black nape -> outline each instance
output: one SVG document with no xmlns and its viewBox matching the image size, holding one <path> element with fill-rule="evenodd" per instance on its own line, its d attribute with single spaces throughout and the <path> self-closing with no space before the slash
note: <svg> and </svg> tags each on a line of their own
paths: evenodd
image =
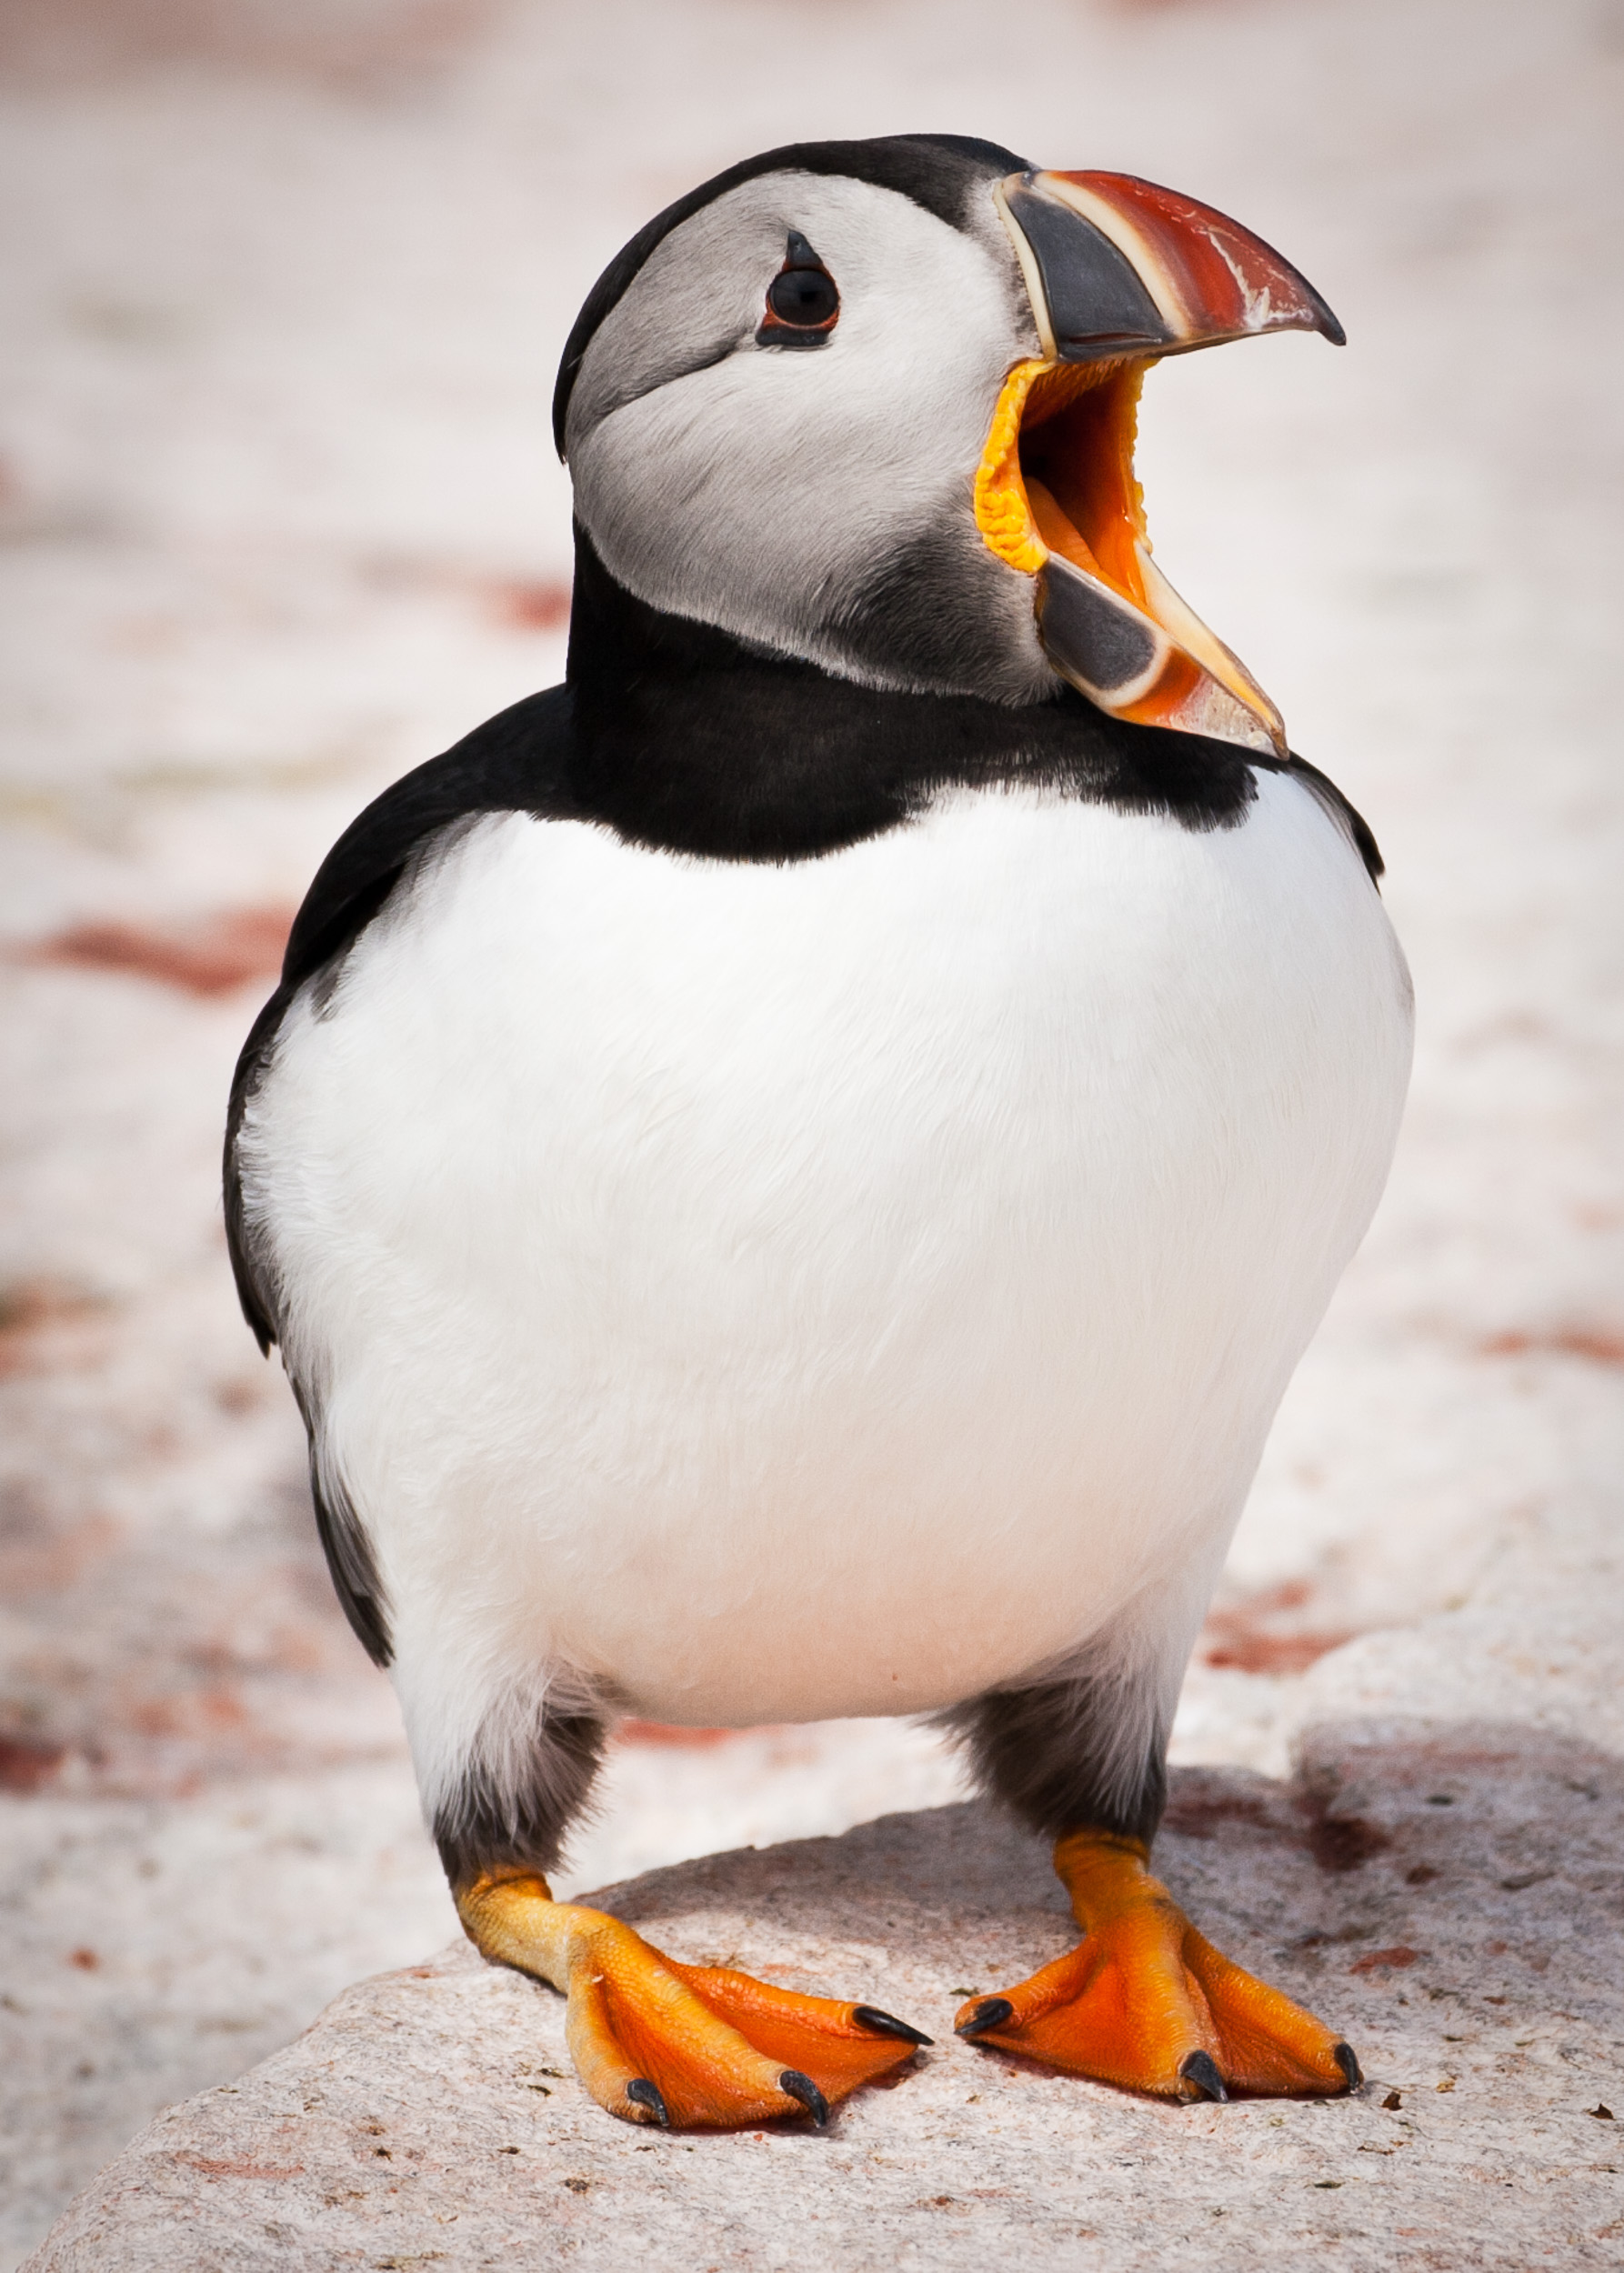
<svg viewBox="0 0 1624 2273">
<path fill-rule="evenodd" d="M 1014 706 L 976 696 L 875 690 L 807 663 L 754 649 L 717 628 L 660 611 L 636 598 L 606 569 L 579 525 L 568 664 L 573 708 L 572 801 L 580 816 L 602 820 L 632 842 L 722 858 L 783 861 L 819 856 L 909 821 L 946 787 L 1027 784 L 1138 812 L 1167 814 L 1194 829 L 1235 826 L 1256 794 L 1250 756 L 1227 743 L 1117 721 L 1067 686 L 1045 702 Z"/>
</svg>

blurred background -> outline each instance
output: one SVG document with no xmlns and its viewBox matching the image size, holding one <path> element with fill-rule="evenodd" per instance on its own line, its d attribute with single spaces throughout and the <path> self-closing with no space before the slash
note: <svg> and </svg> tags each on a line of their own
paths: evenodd
<svg viewBox="0 0 1624 2273">
<path fill-rule="evenodd" d="M 1297 337 L 1169 365 L 1148 386 L 1139 459 L 1159 560 L 1282 705 L 1298 749 L 1333 775 L 1374 824 L 1419 995 L 1414 1103 L 1388 1199 L 1285 1407 L 1183 1700 L 1175 1755 L 1287 1772 L 1293 1736 L 1359 1667 L 1424 1667 L 1434 1636 L 1479 1634 L 1497 1702 L 1624 1749 L 1618 1687 L 1596 1672 L 1624 1626 L 1619 1539 L 1624 1368 L 1619 689 L 1620 0 L 6 0 L 0 11 L 0 1404 L 1 2269 L 15 2265 L 69 2193 L 162 2104 L 241 2072 L 359 1974 L 423 1956 L 456 1927 L 417 1811 L 392 1696 L 338 1616 L 314 1538 L 292 1399 L 236 1314 L 216 1195 L 218 1134 L 231 1066 L 318 857 L 385 783 L 562 670 L 570 570 L 567 481 L 549 450 L 546 402 L 562 339 L 591 279 L 650 212 L 733 158 L 793 137 L 942 129 L 1000 138 L 1042 164 L 1143 172 L 1230 211 L 1305 268 L 1347 324 L 1348 350 Z M 573 1890 L 717 1847 L 813 1833 L 958 1795 L 956 1766 L 924 1731 L 851 1723 L 733 1734 L 627 1727 L 564 1884 Z"/>
</svg>

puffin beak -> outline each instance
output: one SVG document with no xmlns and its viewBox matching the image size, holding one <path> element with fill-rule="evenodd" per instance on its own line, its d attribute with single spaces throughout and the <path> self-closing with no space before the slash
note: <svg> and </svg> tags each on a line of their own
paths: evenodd
<svg viewBox="0 0 1624 2273">
<path fill-rule="evenodd" d="M 1267 753 L 1288 754 L 1280 714 L 1233 654 L 1197 617 L 1154 566 L 1132 459 L 1143 374 L 1159 357 L 1276 330 L 1314 330 L 1340 345 L 1346 335 L 1313 286 L 1260 239 L 1209 207 L 1132 176 L 1101 173 L 1025 172 L 1007 177 L 993 193 L 1025 277 L 1044 354 L 1015 365 L 1002 387 L 976 482 L 976 516 L 985 541 L 1009 566 L 1034 577 L 1039 635 L 1053 667 L 1097 705 L 1118 717 L 1212 736 Z"/>
</svg>

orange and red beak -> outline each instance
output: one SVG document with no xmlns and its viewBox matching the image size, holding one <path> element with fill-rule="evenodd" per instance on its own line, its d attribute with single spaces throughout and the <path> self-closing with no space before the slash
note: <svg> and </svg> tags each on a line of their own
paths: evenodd
<svg viewBox="0 0 1624 2273">
<path fill-rule="evenodd" d="M 1313 330 L 1341 345 L 1343 330 L 1314 287 L 1263 241 L 1209 207 L 1132 176 L 1103 173 L 1026 172 L 1005 178 L 994 196 L 1022 268 L 1044 353 L 1014 367 L 1001 392 L 976 483 L 977 518 L 986 542 L 1010 566 L 1036 577 L 1039 634 L 1054 668 L 1105 710 L 1135 722 L 1183 728 L 1284 755 L 1287 742 L 1278 713 L 1240 663 L 1180 599 L 1152 563 L 1132 453 L 1143 372 L 1159 357 L 1277 330 Z"/>
</svg>

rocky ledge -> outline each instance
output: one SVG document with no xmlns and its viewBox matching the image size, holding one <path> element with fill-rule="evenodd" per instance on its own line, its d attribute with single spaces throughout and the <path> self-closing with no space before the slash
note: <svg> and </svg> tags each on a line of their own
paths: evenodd
<svg viewBox="0 0 1624 2273">
<path fill-rule="evenodd" d="M 238 2080 L 167 2110 L 71 2205 L 25 2273 L 219 2273 L 412 2267 L 747 2268 L 1220 2267 L 1332 2262 L 1339 2268 L 1618 2265 L 1624 2254 L 1623 1763 L 1566 1737 L 1515 1727 L 1365 1726 L 1310 1735 L 1294 1787 L 1232 1770 L 1179 1772 L 1158 1857 L 1165 1877 L 1214 1939 L 1348 2030 L 1368 2079 L 1350 2100 L 1169 2108 L 1063 2078 L 952 2038 L 954 2007 L 1032 1969 L 1068 1944 L 1069 1918 L 1041 1847 L 975 1804 L 887 1817 L 839 1837 L 737 1852 L 647 1875 L 596 1898 L 681 1957 L 743 1967 L 799 1988 L 873 1998 L 937 2038 L 890 2087 L 859 2094 L 822 2134 L 797 2125 L 724 2137 L 650 2135 L 600 2114 L 570 2074 L 557 1997 L 460 1947 L 348 1990 L 297 2041 Z"/>
</svg>

